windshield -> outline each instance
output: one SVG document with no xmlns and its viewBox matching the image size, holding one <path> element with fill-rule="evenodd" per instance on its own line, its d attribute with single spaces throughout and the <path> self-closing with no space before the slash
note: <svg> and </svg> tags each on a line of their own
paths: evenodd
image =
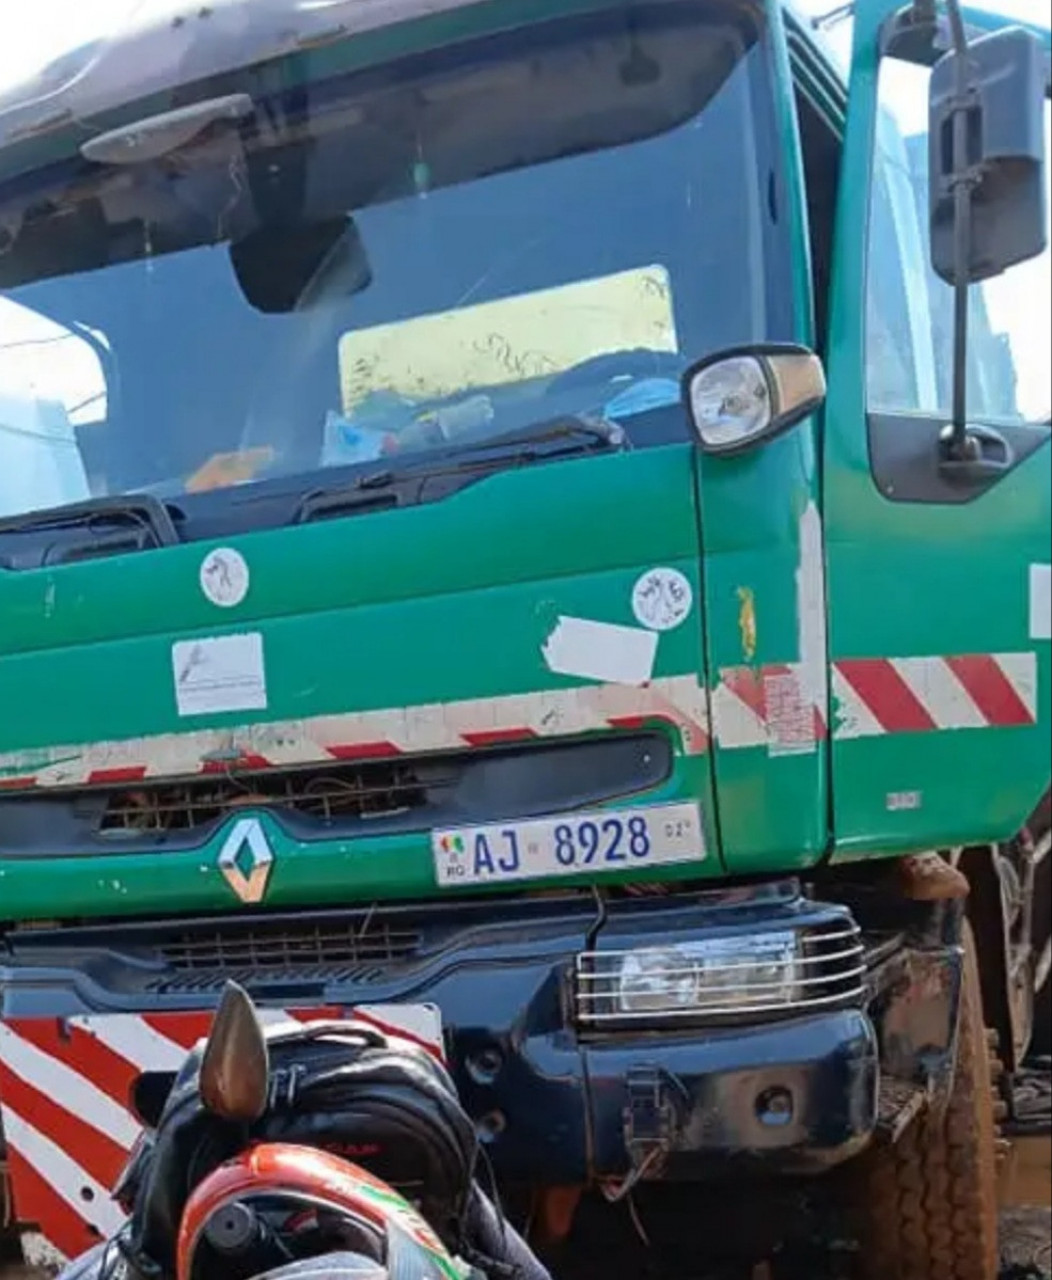
<svg viewBox="0 0 1052 1280">
<path fill-rule="evenodd" d="M 687 439 L 678 382 L 685 365 L 721 347 L 793 336 L 786 217 L 764 34 L 741 5 L 673 0 L 567 17 L 351 71 L 338 66 L 347 49 L 327 50 L 326 74 L 298 80 L 295 62 L 261 67 L 176 119 L 124 113 L 129 126 L 0 189 L 0 517 L 108 496 L 144 492 L 175 501 L 187 516 L 259 485 L 301 494 L 384 458 L 426 463 L 430 454 L 576 415 L 619 423 L 633 448 Z M 262 504 L 242 503 L 245 528 L 266 521 Z"/>
</svg>

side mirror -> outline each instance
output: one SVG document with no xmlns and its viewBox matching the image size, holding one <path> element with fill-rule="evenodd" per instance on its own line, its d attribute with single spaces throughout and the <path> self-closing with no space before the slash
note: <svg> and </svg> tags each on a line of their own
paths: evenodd
<svg viewBox="0 0 1052 1280">
<path fill-rule="evenodd" d="M 1043 253 L 1047 243 L 1044 108 L 1047 86 L 1046 54 L 1039 38 L 1022 28 L 1008 28 L 970 41 L 962 79 L 959 55 L 953 51 L 942 56 L 933 68 L 930 87 L 930 203 L 932 264 L 936 273 L 947 283 L 956 284 L 955 243 L 957 224 L 955 189 L 963 177 L 971 182 L 971 235 L 967 253 L 968 283 L 980 282 Z M 962 162 L 957 159 L 954 138 L 960 84 L 966 84 L 967 148 Z"/>
<path fill-rule="evenodd" d="M 253 1123 L 264 1114 L 269 1092 L 269 1057 L 265 1037 L 250 997 L 238 984 L 227 982 L 202 1056 L 199 1085 L 202 1102 L 209 1112 L 225 1120 L 241 1123 Z"/>
<path fill-rule="evenodd" d="M 686 372 L 683 383 L 684 397 L 692 425 L 702 448 L 710 454 L 734 455 L 781 435 L 821 407 L 826 396 L 826 380 L 821 360 L 806 347 L 784 344 L 761 344 L 720 352 L 697 363 Z"/>
</svg>

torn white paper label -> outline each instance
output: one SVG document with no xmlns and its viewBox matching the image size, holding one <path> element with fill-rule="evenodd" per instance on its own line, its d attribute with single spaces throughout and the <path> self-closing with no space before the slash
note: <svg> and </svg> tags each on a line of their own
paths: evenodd
<svg viewBox="0 0 1052 1280">
<path fill-rule="evenodd" d="M 1029 635 L 1032 640 L 1052 640 L 1052 564 L 1031 564 L 1030 569 L 1029 594 Z"/>
<path fill-rule="evenodd" d="M 810 501 L 802 516 L 799 525 L 800 557 L 796 577 L 801 695 L 809 704 L 808 715 L 813 719 L 809 708 L 816 708 L 825 716 L 828 710 L 827 659 L 827 613 L 822 520 L 815 503 Z"/>
<path fill-rule="evenodd" d="M 769 737 L 768 748 L 770 757 L 776 757 L 814 753 L 817 747 L 814 706 L 803 694 L 800 677 L 794 670 L 783 674 L 769 674 L 764 677 L 765 712 Z"/>
<path fill-rule="evenodd" d="M 183 716 L 262 710 L 268 708 L 262 634 L 256 633 L 244 634 L 178 642 L 173 645 L 172 654 L 178 715 Z"/>
<path fill-rule="evenodd" d="M 546 664 L 553 673 L 605 683 L 641 686 L 651 681 L 656 656 L 659 634 L 653 631 L 570 617 L 561 617 L 542 649 Z"/>
</svg>

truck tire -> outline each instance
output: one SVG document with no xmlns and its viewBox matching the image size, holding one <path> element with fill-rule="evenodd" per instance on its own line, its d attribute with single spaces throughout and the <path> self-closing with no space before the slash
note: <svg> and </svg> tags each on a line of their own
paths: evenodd
<svg viewBox="0 0 1052 1280">
<path fill-rule="evenodd" d="M 1035 1001 L 1031 1053 L 1038 1057 L 1052 1056 L 1052 803 L 1047 795 L 1030 823 L 1030 834 L 1033 841 L 1037 865 L 1035 872 L 1033 932 L 1032 939 L 1035 955 Z"/>
<path fill-rule="evenodd" d="M 859 1227 L 860 1269 L 863 1280 L 996 1280 L 999 1268 L 995 1111 L 988 1039 L 984 1024 L 976 949 L 970 927 L 966 925 L 963 940 L 965 950 L 957 1062 L 951 1094 L 943 1115 L 921 1115 L 892 1147 L 875 1147 L 860 1158 L 859 1178 L 851 1196 Z"/>
</svg>

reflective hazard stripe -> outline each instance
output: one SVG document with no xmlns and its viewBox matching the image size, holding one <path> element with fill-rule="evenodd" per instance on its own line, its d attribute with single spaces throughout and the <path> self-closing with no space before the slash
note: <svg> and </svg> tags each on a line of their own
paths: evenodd
<svg viewBox="0 0 1052 1280">
<path fill-rule="evenodd" d="M 836 660 L 831 673 L 834 713 L 805 695 L 805 673 L 797 663 L 723 668 L 713 689 L 705 690 L 694 675 L 658 678 L 644 689 L 610 684 L 325 716 L 0 755 L 0 789 L 128 785 L 154 778 L 184 778 L 237 770 L 283 768 L 329 762 L 365 762 L 433 752 L 461 750 L 664 722 L 676 729 L 685 755 L 700 755 L 709 749 L 711 696 L 712 730 L 721 749 L 808 747 L 830 733 L 839 740 L 886 734 L 1033 726 L 1037 719 L 1037 660 L 1034 652 Z"/>
<path fill-rule="evenodd" d="M 831 719 L 824 705 L 807 708 L 802 669 L 792 664 L 725 668 L 712 695 L 713 734 L 721 749 L 779 748 L 803 747 L 828 735 L 844 740 L 903 733 L 1029 727 L 1037 724 L 1037 654 L 1025 653 L 839 660 L 832 667 L 833 710 Z"/>
<path fill-rule="evenodd" d="M 61 1101 L 62 1106 L 75 1117 L 83 1118 L 127 1148 L 133 1143 L 139 1128 L 125 1108 L 112 1100 L 103 1089 L 98 1088 L 83 1074 L 43 1051 L 16 1033 L 10 1024 L 0 1023 L 0 1063 L 5 1071 L 40 1090 L 45 1098 Z"/>
<path fill-rule="evenodd" d="M 839 660 L 833 668 L 833 693 L 837 705 L 836 738 L 847 739 L 902 733 L 1026 727 L 1037 724 L 1037 657 L 1032 653 L 1022 653 L 890 659 Z"/>
<path fill-rule="evenodd" d="M 706 693 L 693 675 L 657 679 L 644 689 L 615 685 L 592 686 L 260 724 L 233 729 L 215 729 L 0 755 L 0 787 L 75 787 L 139 782 L 149 778 L 181 778 L 237 769 L 292 767 L 332 761 L 364 761 L 541 738 L 557 738 L 651 721 L 668 722 L 678 731 L 686 754 L 703 754 L 708 744 Z"/>
</svg>

